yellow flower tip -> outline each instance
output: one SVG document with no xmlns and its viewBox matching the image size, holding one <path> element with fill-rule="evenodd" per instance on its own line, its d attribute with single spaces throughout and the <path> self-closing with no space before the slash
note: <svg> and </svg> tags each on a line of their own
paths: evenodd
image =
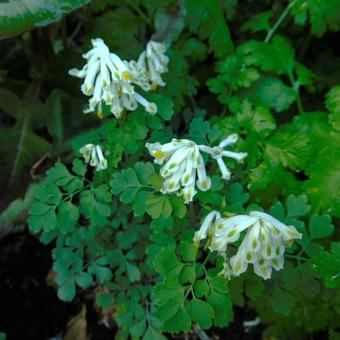
<svg viewBox="0 0 340 340">
<path fill-rule="evenodd" d="M 157 84 L 153 82 L 151 85 L 151 88 L 154 92 L 158 87 L 158 85 Z"/>
<path fill-rule="evenodd" d="M 104 117 L 104 115 L 102 111 L 97 111 L 97 117 L 102 120 Z"/>
<path fill-rule="evenodd" d="M 127 81 L 131 81 L 132 79 L 132 77 L 130 73 L 126 71 L 122 72 L 122 75 L 123 79 Z"/>
<path fill-rule="evenodd" d="M 155 151 L 154 156 L 155 158 L 160 159 L 158 158 L 162 158 L 166 155 L 165 154 L 163 151 L 159 150 L 157 151 Z"/>
</svg>

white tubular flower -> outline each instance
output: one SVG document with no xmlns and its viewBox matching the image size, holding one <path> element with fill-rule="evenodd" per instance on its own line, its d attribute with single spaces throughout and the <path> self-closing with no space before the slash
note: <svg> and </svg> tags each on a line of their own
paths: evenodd
<svg viewBox="0 0 340 340">
<path fill-rule="evenodd" d="M 151 86 L 153 89 L 157 86 L 164 86 L 165 84 L 160 75 L 168 71 L 167 65 L 170 59 L 165 55 L 166 49 L 165 44 L 158 42 L 153 41 L 149 41 L 146 47 L 146 51 L 145 56 L 147 64 L 149 77 L 151 81 Z"/>
<path fill-rule="evenodd" d="M 221 141 L 219 145 L 214 147 L 210 147 L 205 145 L 199 145 L 200 150 L 209 154 L 216 160 L 222 174 L 222 178 L 226 180 L 230 179 L 231 173 L 223 161 L 223 157 L 227 157 L 232 158 L 238 161 L 243 160 L 247 155 L 247 153 L 241 152 L 234 152 L 223 150 L 225 147 L 236 143 L 238 138 L 237 134 L 233 134 L 228 136 L 228 137 Z"/>
<path fill-rule="evenodd" d="M 249 218 L 254 218 L 257 220 L 248 229 L 246 234 L 241 244 L 238 249 L 237 254 L 230 259 L 230 262 L 235 276 L 238 276 L 247 269 L 248 264 L 253 264 L 255 274 L 266 280 L 271 278 L 272 268 L 278 271 L 283 268 L 284 262 L 284 256 L 285 246 L 290 244 L 293 241 L 302 237 L 302 235 L 296 231 L 295 226 L 287 226 L 273 217 L 265 213 L 254 211 L 249 214 Z"/>
<path fill-rule="evenodd" d="M 165 160 L 165 165 L 160 169 L 160 174 L 165 180 L 161 192 L 164 193 L 170 193 L 177 192 L 177 194 L 184 197 L 185 203 L 188 203 L 192 201 L 194 196 L 197 192 L 195 189 L 195 184 L 203 191 L 209 190 L 211 185 L 211 180 L 206 174 L 205 166 L 197 145 L 192 141 L 185 139 L 174 139 L 169 143 L 162 145 L 159 143 L 147 143 L 146 145 L 151 155 L 155 158 L 154 162 L 157 164 L 162 164 Z M 199 176 L 196 183 L 196 173 Z"/>
<path fill-rule="evenodd" d="M 208 234 L 209 234 L 215 229 L 215 225 L 217 224 L 221 217 L 220 213 L 216 211 L 211 211 L 205 218 L 199 230 L 195 232 L 194 238 L 193 240 L 194 242 L 198 242 L 202 240 L 207 238 Z"/>
<path fill-rule="evenodd" d="M 82 56 L 88 61 L 81 70 L 71 69 L 68 74 L 84 79 L 81 89 L 84 94 L 88 96 L 93 96 L 89 100 L 89 106 L 83 113 L 96 112 L 100 117 L 102 108 L 102 102 L 109 106 L 116 119 L 120 117 L 124 109 L 131 111 L 135 110 L 139 104 L 143 105 L 148 113 L 153 114 L 157 113 L 157 108 L 156 104 L 148 102 L 147 100 L 135 91 L 134 85 L 140 86 L 145 92 L 151 89 L 150 80 L 142 58 L 136 62 L 132 61 L 129 62 L 121 60 L 119 56 L 110 52 L 102 39 L 93 39 L 91 41 L 93 48 Z"/>
<path fill-rule="evenodd" d="M 220 219 L 215 229 L 215 232 L 212 239 L 211 244 L 209 248 L 212 251 L 217 251 L 221 253 L 226 251 L 227 247 L 227 244 L 235 242 L 239 239 L 241 233 L 251 225 L 256 222 L 256 218 L 250 218 L 246 215 L 238 215 L 228 218 L 224 218 Z"/>
<path fill-rule="evenodd" d="M 273 217 L 263 212 L 254 211 L 246 215 L 239 215 L 229 218 L 218 218 L 214 227 L 211 243 L 209 247 L 210 251 L 219 251 L 224 257 L 227 250 L 227 245 L 236 242 L 240 237 L 242 232 L 246 230 L 246 233 L 235 255 L 230 258 L 230 264 L 233 276 L 239 276 L 247 270 L 249 264 L 253 264 L 255 274 L 266 280 L 271 278 L 272 269 L 278 271 L 282 269 L 284 265 L 284 257 L 285 247 L 296 239 L 300 239 L 303 236 L 296 230 L 294 226 L 287 226 Z M 200 230 L 195 233 L 194 241 L 196 242 L 199 235 L 205 236 L 210 228 L 211 222 L 216 213 L 214 210 L 210 215 L 209 213 Z"/>
<path fill-rule="evenodd" d="M 88 52 L 82 55 L 87 61 L 82 70 L 71 69 L 68 74 L 81 78 L 85 78 L 82 88 L 83 93 L 89 96 L 93 94 L 95 84 L 97 80 L 97 76 L 101 75 L 100 83 L 103 90 L 107 90 L 109 87 L 112 81 L 123 81 L 124 84 L 130 82 L 132 77 L 129 69 L 123 61 L 115 54 L 110 52 L 108 48 L 102 39 L 97 38 L 91 40 L 93 48 Z M 129 92 L 129 88 L 123 90 Z"/>
<path fill-rule="evenodd" d="M 96 171 L 104 170 L 107 169 L 108 165 L 107 166 L 107 161 L 104 156 L 103 153 L 102 147 L 99 145 L 90 144 L 86 144 L 79 150 L 83 157 L 86 163 L 90 164 L 91 166 L 95 167 Z"/>
</svg>

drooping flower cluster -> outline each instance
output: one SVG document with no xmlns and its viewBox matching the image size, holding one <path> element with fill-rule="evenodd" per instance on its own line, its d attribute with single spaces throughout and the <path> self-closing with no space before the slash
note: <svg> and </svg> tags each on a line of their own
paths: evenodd
<svg viewBox="0 0 340 340">
<path fill-rule="evenodd" d="M 89 164 L 94 167 L 95 167 L 96 171 L 105 170 L 108 166 L 107 161 L 104 156 L 102 147 L 99 145 L 89 144 L 87 144 L 82 147 L 79 151 L 82 155 L 85 161 L 85 163 Z"/>
<path fill-rule="evenodd" d="M 225 256 L 226 260 L 226 264 L 224 270 L 228 269 L 226 275 L 238 276 L 246 271 L 249 264 L 253 264 L 255 274 L 266 280 L 270 278 L 272 273 L 272 268 L 278 271 L 283 268 L 285 247 L 295 240 L 303 236 L 292 226 L 288 226 L 271 216 L 265 213 L 256 211 L 250 212 L 249 215 L 238 215 L 228 218 L 222 218 L 219 212 L 213 211 L 206 216 L 200 229 L 195 233 L 194 242 L 208 238 L 208 247 L 210 251 L 217 251 Z M 245 229 L 246 232 L 236 254 L 227 260 L 227 245 L 231 244 L 237 241 Z"/>
<path fill-rule="evenodd" d="M 147 143 L 146 145 L 151 155 L 155 158 L 154 163 L 162 165 L 165 161 L 165 165 L 160 169 L 160 174 L 165 180 L 161 192 L 164 193 L 172 193 L 177 192 L 177 194 L 183 196 L 186 203 L 192 201 L 194 196 L 197 192 L 195 188 L 195 184 L 202 191 L 206 191 L 210 189 L 211 185 L 211 180 L 207 175 L 203 158 L 200 151 L 206 152 L 216 159 L 221 170 L 223 179 L 230 179 L 230 172 L 226 166 L 222 158 L 223 156 L 233 158 L 237 160 L 242 160 L 248 154 L 225 151 L 222 149 L 226 146 L 235 143 L 237 139 L 237 135 L 233 134 L 224 139 L 217 147 L 211 147 L 204 145 L 198 145 L 192 141 L 187 139 L 174 139 L 169 143 L 162 145 L 158 142 L 154 143 Z"/>
<path fill-rule="evenodd" d="M 97 38 L 92 40 L 93 48 L 82 56 L 88 61 L 81 70 L 75 69 L 70 69 L 69 74 L 85 80 L 80 89 L 85 95 L 90 96 L 88 108 L 83 112 L 97 112 L 98 116 L 102 115 L 102 102 L 109 106 L 111 111 L 118 120 L 124 109 L 131 111 L 135 110 L 139 104 L 145 107 L 145 110 L 151 114 L 156 114 L 157 110 L 156 104 L 151 102 L 135 91 L 135 85 L 141 87 L 144 91 L 148 91 L 154 88 L 154 83 L 161 86 L 165 85 L 161 78 L 161 74 L 167 71 L 168 58 L 165 54 L 165 48 L 164 44 L 152 41 L 147 44 L 146 51 L 143 52 L 137 61 L 123 61 L 117 54 L 111 53 L 102 39 Z"/>
</svg>

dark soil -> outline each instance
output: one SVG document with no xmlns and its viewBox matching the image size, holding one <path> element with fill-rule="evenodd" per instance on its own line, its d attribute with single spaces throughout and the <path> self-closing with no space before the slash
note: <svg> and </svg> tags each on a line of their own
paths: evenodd
<svg viewBox="0 0 340 340">
<path fill-rule="evenodd" d="M 0 332 L 6 332 L 8 340 L 45 340 L 53 338 L 61 339 L 66 329 L 67 323 L 71 318 L 79 313 L 85 302 L 87 309 L 86 317 L 88 338 L 92 340 L 113 340 L 115 330 L 107 328 L 99 322 L 98 312 L 94 310 L 92 300 L 79 295 L 76 300 L 70 303 L 61 302 L 58 298 L 55 289 L 47 285 L 46 278 L 52 266 L 51 251 L 52 247 L 42 245 L 36 238 L 26 232 L 9 235 L 0 240 Z M 234 321 L 226 329 L 213 329 L 206 332 L 211 339 L 246 340 L 252 340 L 261 339 L 262 326 L 252 327 L 247 333 L 243 326 L 243 320 L 252 320 L 257 316 L 250 310 L 234 308 Z M 197 339 L 197 334 L 191 334 L 185 339 Z M 177 339 L 184 339 L 183 335 L 173 337 Z"/>
</svg>

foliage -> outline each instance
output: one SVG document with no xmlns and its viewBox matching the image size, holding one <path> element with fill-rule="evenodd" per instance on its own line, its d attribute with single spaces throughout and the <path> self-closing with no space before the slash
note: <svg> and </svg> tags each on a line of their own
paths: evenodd
<svg viewBox="0 0 340 340">
<path fill-rule="evenodd" d="M 0 105 L 2 126 L 0 131 L 1 183 L 9 203 L 18 187 L 33 181 L 24 199 L 15 199 L 0 216 L 0 221 L 5 229 L 22 224 L 26 217 L 29 231 L 52 248 L 53 268 L 59 299 L 69 302 L 84 290 L 91 292 L 98 310 L 111 313 L 118 328 L 117 339 L 165 339 L 170 334 L 188 333 L 228 326 L 234 319 L 233 306 L 250 307 L 256 311 L 265 327 L 264 336 L 288 339 L 307 338 L 320 331 L 326 331 L 335 336 L 339 311 L 340 257 L 337 222 L 340 217 L 340 85 L 330 86 L 327 64 L 337 63 L 330 43 L 339 27 L 339 4 L 334 0 L 275 1 L 273 5 L 232 1 L 184 0 L 111 1 L 96 0 L 53 25 L 1 41 L 4 53 L 0 66 Z M 168 71 L 164 76 L 165 86 L 145 94 L 145 98 L 157 104 L 159 113 L 151 115 L 141 106 L 116 120 L 105 105 L 100 113 L 86 116 L 82 113 L 86 100 L 79 89 L 80 82 L 67 74 L 68 69 L 82 64 L 81 55 L 90 48 L 90 38 L 103 38 L 111 51 L 126 59 L 137 59 L 149 39 L 165 42 L 169 59 Z M 293 225 L 304 236 L 287 250 L 284 269 L 273 274 L 271 280 L 264 281 L 249 270 L 237 278 L 224 276 L 223 257 L 197 246 L 192 240 L 203 219 L 212 210 L 218 210 L 226 217 L 263 209 L 287 225 Z M 161 193 L 164 180 L 159 174 L 160 165 L 154 164 L 145 147 L 145 143 L 168 143 L 173 138 L 187 138 L 198 144 L 217 145 L 227 136 L 235 132 L 239 139 L 233 150 L 247 152 L 248 156 L 242 163 L 226 162 L 233 175 L 229 181 L 222 180 L 215 162 L 204 158 L 212 182 L 210 191 L 198 191 L 193 202 L 186 204 L 181 196 Z M 56 1 L 55 6 L 40 14 L 24 13 L 21 17 L 13 12 L 6 22 L 0 18 L 0 34 L 9 35 L 52 23 L 86 1 Z M 108 168 L 99 172 L 85 162 L 79 149 L 87 144 L 102 145 Z M 325 62 L 315 52 L 321 45 L 330 56 L 330 62 Z M 13 6 L 16 2 L 4 2 L 0 7 Z"/>
</svg>

